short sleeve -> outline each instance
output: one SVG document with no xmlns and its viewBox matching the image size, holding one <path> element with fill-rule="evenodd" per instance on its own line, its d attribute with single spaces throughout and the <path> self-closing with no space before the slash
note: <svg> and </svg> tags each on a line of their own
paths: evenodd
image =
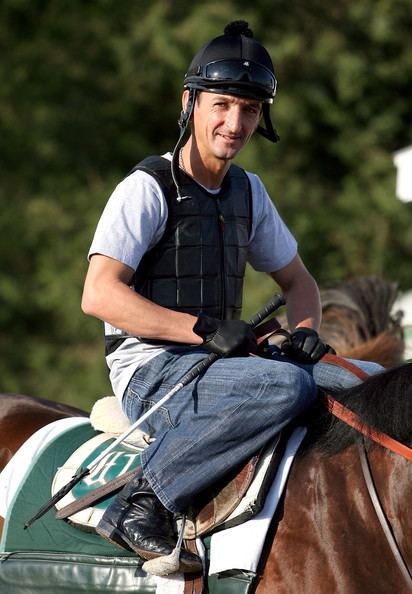
<svg viewBox="0 0 412 594">
<path fill-rule="evenodd" d="M 255 270 L 265 272 L 274 272 L 281 269 L 290 263 L 297 253 L 297 244 L 296 240 L 282 219 L 258 176 L 248 172 L 252 191 L 253 211 L 252 226 L 249 247 L 248 261 Z"/>
<path fill-rule="evenodd" d="M 143 255 L 159 241 L 164 231 L 167 219 L 167 204 L 160 186 L 152 176 L 145 172 L 138 170 L 126 178 L 117 186 L 107 202 L 97 226 L 93 240 L 88 255 L 89 259 L 93 254 L 101 254 L 115 259 L 135 270 L 139 264 Z"/>
</svg>

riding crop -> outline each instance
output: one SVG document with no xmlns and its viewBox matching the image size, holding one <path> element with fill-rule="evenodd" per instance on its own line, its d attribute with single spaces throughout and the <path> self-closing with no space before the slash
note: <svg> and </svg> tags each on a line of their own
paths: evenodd
<svg viewBox="0 0 412 594">
<path fill-rule="evenodd" d="M 68 493 L 71 491 L 74 486 L 84 478 L 111 452 L 132 433 L 152 414 L 180 390 L 206 371 L 220 356 L 215 353 L 211 353 L 186 373 L 174 387 L 126 430 L 126 431 L 117 438 L 102 452 L 84 468 L 80 468 L 70 481 L 65 485 L 47 502 L 43 505 L 33 517 L 26 522 L 24 529 L 29 528 L 35 521 L 41 517 Z M 275 295 L 270 302 L 250 319 L 248 323 L 251 327 L 255 327 L 268 316 L 280 307 L 285 304 L 285 298 L 281 295 Z"/>
</svg>

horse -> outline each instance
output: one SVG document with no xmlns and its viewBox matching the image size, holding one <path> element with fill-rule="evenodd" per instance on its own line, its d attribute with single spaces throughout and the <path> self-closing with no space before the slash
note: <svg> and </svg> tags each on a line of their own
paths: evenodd
<svg viewBox="0 0 412 594">
<path fill-rule="evenodd" d="M 88 416 L 88 413 L 78 408 L 46 399 L 11 393 L 1 393 L 0 401 L 0 473 L 16 452 L 27 439 L 39 429 L 56 420 L 71 417 L 81 417 Z M 4 520 L 0 515 L 0 538 L 4 522 Z"/>
<path fill-rule="evenodd" d="M 303 448 L 294 460 L 282 503 L 276 514 L 267 547 L 260 566 L 256 594 L 285 594 L 331 592 L 342 594 L 362 594 L 366 591 L 381 594 L 392 592 L 403 594 L 411 591 L 402 574 L 379 522 L 363 477 L 357 443 L 358 432 L 330 415 L 323 399 L 318 401 L 297 423 L 307 425 L 308 431 Z M 412 442 L 412 363 L 405 363 L 367 379 L 359 385 L 335 395 L 338 401 L 357 413 L 365 427 L 378 430 L 405 444 Z M 412 462 L 367 439 L 367 454 L 379 498 L 407 567 L 412 571 L 412 520 L 408 503 L 412 496 Z M 54 402 L 16 395 L 3 395 L 1 399 L 0 440 L 2 449 L 12 451 L 26 438 L 29 416 L 34 419 L 37 426 L 68 416 L 76 416 L 80 411 Z"/>
</svg>

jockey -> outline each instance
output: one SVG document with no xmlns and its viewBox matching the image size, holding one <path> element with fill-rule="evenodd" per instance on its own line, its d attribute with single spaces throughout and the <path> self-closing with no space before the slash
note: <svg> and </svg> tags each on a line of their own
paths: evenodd
<svg viewBox="0 0 412 594">
<path fill-rule="evenodd" d="M 299 256 L 296 241 L 277 211 L 258 176 L 231 163 L 256 131 L 274 143 L 279 139 L 271 123 L 270 108 L 276 93 L 276 78 L 271 58 L 244 21 L 235 21 L 196 54 L 185 76 L 180 122 L 180 137 L 173 152 L 145 159 L 117 186 L 104 209 L 89 252 L 89 263 L 82 303 L 83 312 L 105 321 L 106 357 L 113 389 L 131 423 L 139 418 L 179 382 L 181 377 L 212 351 L 221 357 L 200 376 L 147 418 L 141 429 L 156 439 L 142 452 L 142 474 L 127 484 L 105 512 L 96 530 L 101 536 L 148 559 L 170 554 L 177 543 L 172 515 L 187 512 L 201 494 L 279 434 L 280 430 L 315 400 L 318 385 L 327 389 L 348 387 L 357 380 L 349 372 L 319 360 L 329 349 L 318 335 L 321 313 L 318 286 Z M 291 341 L 270 359 L 247 356 L 256 351 L 256 337 L 248 324 L 240 320 L 243 280 L 247 261 L 255 270 L 269 274 L 281 289 L 286 300 Z M 201 569 L 201 560 L 189 551 L 181 550 L 180 571 L 193 572 Z M 359 364 L 370 374 L 377 370 L 371 363 Z"/>
</svg>

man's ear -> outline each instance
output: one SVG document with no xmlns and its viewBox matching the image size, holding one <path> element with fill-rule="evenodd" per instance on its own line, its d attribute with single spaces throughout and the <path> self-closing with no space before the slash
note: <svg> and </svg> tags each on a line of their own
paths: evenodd
<svg viewBox="0 0 412 594">
<path fill-rule="evenodd" d="M 187 90 L 186 88 L 183 92 L 182 97 L 182 113 L 186 113 L 186 112 L 188 108 L 189 99 L 191 91 Z M 201 93 L 202 92 L 196 91 L 195 92 L 195 102 L 199 101 Z M 193 114 L 195 105 L 193 105 L 191 111 L 191 115 L 189 121 L 193 123 Z"/>
<path fill-rule="evenodd" d="M 187 109 L 187 107 L 189 96 L 189 90 L 187 89 L 185 89 L 182 94 L 182 108 L 185 113 Z"/>
</svg>

